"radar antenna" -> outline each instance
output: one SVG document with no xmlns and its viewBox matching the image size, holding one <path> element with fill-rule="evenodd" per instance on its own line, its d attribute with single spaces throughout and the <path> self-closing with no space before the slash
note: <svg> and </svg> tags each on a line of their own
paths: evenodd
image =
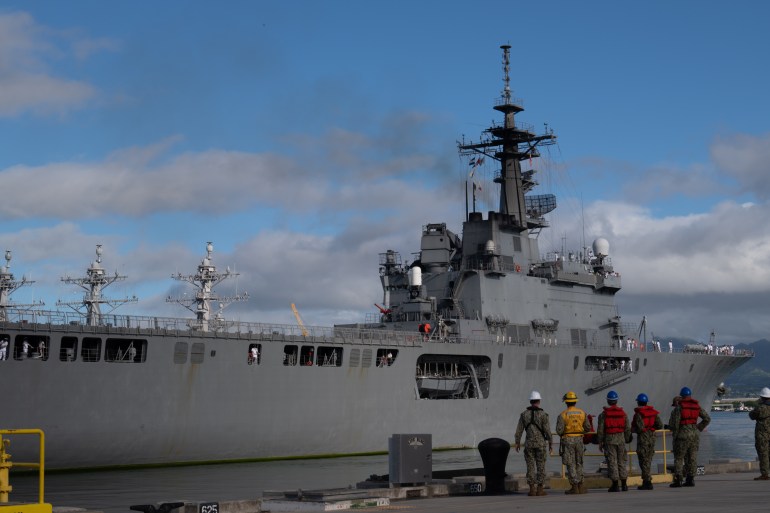
<svg viewBox="0 0 770 513">
<path fill-rule="evenodd" d="M 96 244 L 96 260 L 92 262 L 86 273 L 86 277 L 76 278 L 68 276 L 60 278 L 63 282 L 79 286 L 86 291 L 81 301 L 57 301 L 57 306 L 69 306 L 74 310 L 82 313 L 82 308 L 86 309 L 87 326 L 97 326 L 103 324 L 103 315 L 108 314 L 123 304 L 137 302 L 138 298 L 134 296 L 121 299 L 110 299 L 102 296 L 103 289 L 115 282 L 125 280 L 126 276 L 119 275 L 117 271 L 111 276 L 107 276 L 101 264 L 103 250 L 101 244 Z M 101 304 L 109 305 L 111 309 L 107 312 L 102 312 Z"/>
<path fill-rule="evenodd" d="M 500 162 L 500 175 L 494 179 L 500 186 L 500 200 L 499 213 L 509 217 L 511 225 L 522 231 L 533 229 L 538 230 L 548 224 L 542 216 L 555 208 L 555 198 L 551 195 L 535 196 L 525 198 L 525 193 L 537 184 L 532 178 L 534 170 L 522 171 L 521 162 L 539 157 L 538 147 L 556 143 L 556 137 L 551 129 L 546 125 L 544 134 L 536 134 L 533 127 L 528 124 L 515 122 L 515 115 L 524 110 L 522 100 L 512 97 L 510 87 L 510 45 L 503 45 L 503 79 L 504 87 L 501 94 L 493 108 L 504 115 L 503 125 L 496 123 L 486 130 L 478 142 L 458 142 L 460 156 L 472 156 L 477 159 L 489 157 Z"/>
<path fill-rule="evenodd" d="M 227 297 L 220 297 L 213 291 L 214 287 L 226 279 L 240 274 L 227 269 L 224 273 L 220 273 L 213 264 L 211 257 L 214 248 L 212 242 L 207 242 L 206 249 L 207 253 L 198 267 L 196 275 L 184 275 L 180 273 L 171 276 L 174 280 L 189 282 L 198 289 L 195 298 L 177 298 L 167 297 L 166 301 L 180 304 L 197 315 L 192 328 L 205 332 L 216 331 L 224 326 L 225 322 L 222 314 L 223 310 L 233 302 L 244 301 L 248 300 L 249 296 L 246 292 Z M 220 303 L 213 320 L 211 314 L 211 301 Z"/>
<path fill-rule="evenodd" d="M 7 321 L 7 315 L 6 310 L 9 308 L 22 308 L 42 306 L 45 304 L 41 301 L 28 304 L 21 304 L 15 303 L 10 300 L 10 296 L 16 289 L 36 282 L 27 279 L 24 275 L 21 280 L 16 280 L 10 270 L 10 263 L 12 258 L 12 254 L 11 250 L 6 250 L 5 255 L 6 265 L 0 268 L 0 322 Z"/>
</svg>

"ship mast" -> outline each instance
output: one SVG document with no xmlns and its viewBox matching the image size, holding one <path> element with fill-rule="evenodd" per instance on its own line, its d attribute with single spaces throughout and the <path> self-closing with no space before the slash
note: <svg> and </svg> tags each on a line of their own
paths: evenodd
<svg viewBox="0 0 770 513">
<path fill-rule="evenodd" d="M 68 306 L 79 312 L 85 306 L 88 326 L 98 326 L 102 324 L 102 316 L 111 312 L 123 304 L 138 301 L 137 296 L 114 300 L 102 296 L 103 289 L 115 282 L 125 280 L 126 276 L 119 275 L 117 270 L 113 276 L 107 276 L 101 264 L 102 251 L 102 244 L 96 244 L 96 258 L 87 270 L 85 277 L 77 278 L 67 276 L 60 278 L 63 282 L 79 286 L 86 291 L 81 301 L 57 301 L 57 306 Z M 102 312 L 102 303 L 113 307 L 107 312 Z"/>
<path fill-rule="evenodd" d="M 228 267 L 224 273 L 218 272 L 212 262 L 211 255 L 214 249 L 212 243 L 208 242 L 206 246 L 207 253 L 198 267 L 196 275 L 184 275 L 180 273 L 171 276 L 174 280 L 190 282 L 198 289 L 194 299 L 167 297 L 166 301 L 180 304 L 197 315 L 193 328 L 205 332 L 215 330 L 223 324 L 222 312 L 226 306 L 233 302 L 248 300 L 248 293 L 243 293 L 228 297 L 218 297 L 214 291 L 214 287 L 227 278 L 234 276 L 239 276 L 239 273 L 232 272 Z M 211 301 L 219 301 L 219 308 L 214 319 L 211 319 Z"/>
<path fill-rule="evenodd" d="M 10 262 L 12 258 L 12 251 L 6 250 L 5 255 L 6 265 L 0 268 L 0 322 L 8 320 L 6 310 L 11 307 L 15 308 L 41 306 L 44 304 L 42 301 L 30 304 L 18 304 L 10 301 L 10 296 L 14 291 L 23 286 L 36 282 L 28 280 L 24 275 L 20 281 L 15 280 L 14 276 L 10 271 Z"/>
<path fill-rule="evenodd" d="M 515 115 L 524 110 L 522 100 L 511 97 L 510 82 L 510 45 L 503 45 L 503 78 L 504 86 L 501 97 L 492 108 L 504 114 L 504 125 L 494 124 L 484 132 L 489 135 L 476 143 L 458 143 L 460 154 L 465 156 L 479 154 L 500 161 L 500 176 L 494 180 L 500 184 L 500 198 L 499 213 L 512 217 L 513 225 L 520 231 L 543 226 L 543 222 L 532 218 L 528 213 L 529 208 L 524 194 L 536 184 L 531 179 L 532 172 L 522 173 L 521 162 L 540 156 L 537 146 L 555 144 L 556 138 L 552 130 L 547 129 L 545 134 L 537 135 L 531 126 L 515 123 Z M 537 218 L 544 213 L 542 208 L 535 208 Z"/>
</svg>

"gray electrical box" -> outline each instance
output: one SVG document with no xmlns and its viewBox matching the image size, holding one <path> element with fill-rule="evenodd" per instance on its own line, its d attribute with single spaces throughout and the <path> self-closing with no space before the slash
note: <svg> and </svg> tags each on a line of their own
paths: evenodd
<svg viewBox="0 0 770 513">
<path fill-rule="evenodd" d="M 394 434 L 388 439 L 389 455 L 389 480 L 391 484 L 413 484 L 430 482 L 432 477 L 432 434 Z"/>
</svg>

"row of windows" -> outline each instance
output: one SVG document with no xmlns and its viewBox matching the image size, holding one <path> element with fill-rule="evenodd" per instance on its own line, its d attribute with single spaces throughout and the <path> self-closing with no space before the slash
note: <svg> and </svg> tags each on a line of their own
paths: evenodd
<svg viewBox="0 0 770 513">
<path fill-rule="evenodd" d="M 97 362 L 103 359 L 107 362 L 140 363 L 146 361 L 148 343 L 146 339 L 131 339 L 109 338 L 103 341 L 100 337 L 85 337 L 81 339 L 71 336 L 62 336 L 59 348 L 51 348 L 50 337 L 46 335 L 17 335 L 12 342 L 9 336 L 0 333 L 0 361 L 8 359 L 46 361 L 52 356 L 50 351 L 55 350 L 59 360 L 65 362 Z M 283 347 L 283 366 L 306 366 L 339 367 L 343 366 L 343 348 L 334 346 L 287 345 Z M 370 367 L 374 360 L 376 367 L 388 367 L 393 364 L 399 352 L 395 349 L 378 348 L 374 359 L 371 348 L 361 349 L 353 348 L 350 353 L 349 367 Z M 206 349 L 204 343 L 200 342 L 191 343 L 179 341 L 174 346 L 173 362 L 177 364 L 193 363 L 198 364 L 203 363 Z M 249 365 L 262 365 L 262 344 L 250 343 L 244 361 Z M 215 356 L 215 350 L 210 350 L 210 356 Z"/>
<path fill-rule="evenodd" d="M 51 355 L 51 349 L 57 350 L 58 360 L 66 362 L 73 362 L 79 359 L 84 362 L 99 362 L 103 357 L 106 362 L 138 363 L 146 361 L 147 339 L 129 339 L 109 338 L 104 341 L 97 337 L 84 337 L 81 341 L 76 337 L 68 336 L 62 337 L 59 349 L 50 346 L 50 337 L 46 335 L 17 335 L 12 342 L 9 336 L 0 334 L 0 361 L 10 358 L 17 360 L 34 360 L 47 361 Z"/>
</svg>

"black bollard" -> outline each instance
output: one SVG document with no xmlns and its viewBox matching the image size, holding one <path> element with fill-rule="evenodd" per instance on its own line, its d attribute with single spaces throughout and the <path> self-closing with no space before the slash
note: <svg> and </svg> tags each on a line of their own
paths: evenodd
<svg viewBox="0 0 770 513">
<path fill-rule="evenodd" d="M 477 445 L 483 462 L 486 482 L 485 494 L 500 494 L 505 493 L 505 467 L 510 448 L 510 443 L 500 438 L 490 438 L 482 441 Z"/>
</svg>

